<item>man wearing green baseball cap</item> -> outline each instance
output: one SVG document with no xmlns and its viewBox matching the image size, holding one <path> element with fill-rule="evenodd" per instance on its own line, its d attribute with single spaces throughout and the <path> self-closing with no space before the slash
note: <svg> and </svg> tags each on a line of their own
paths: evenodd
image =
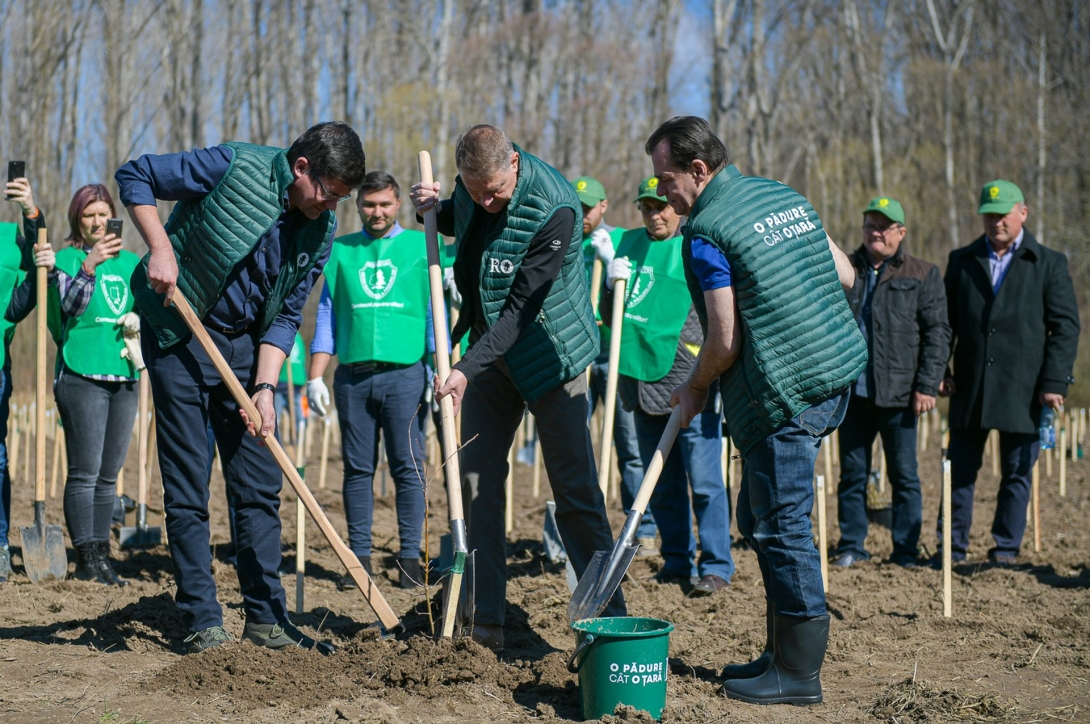
<svg viewBox="0 0 1090 724">
<path fill-rule="evenodd" d="M 614 259 L 615 251 L 626 229 L 608 226 L 603 219 L 609 204 L 603 184 L 593 177 L 583 176 L 571 181 L 583 210 L 583 256 L 589 287 L 596 258 L 600 260 L 602 281 Z M 616 403 L 613 428 L 613 445 L 617 455 L 617 463 L 621 481 L 621 504 L 627 516 L 643 479 L 644 469 L 638 445 L 633 413 Z M 609 366 L 610 328 L 602 325 L 599 299 L 593 299 L 600 336 L 600 353 L 592 364 L 588 389 L 590 415 L 594 414 L 597 404 L 606 398 Z M 652 514 L 648 510 L 637 531 L 637 539 L 640 545 L 639 554 L 646 556 L 658 553 L 656 545 L 657 527 Z"/>
<path fill-rule="evenodd" d="M 1029 211 L 1020 188 L 1007 180 L 994 180 L 982 186 L 979 209 L 985 235 L 950 254 L 945 280 L 953 341 L 953 373 L 948 370 L 939 393 L 951 396 L 949 457 L 952 470 L 952 556 L 955 561 L 966 560 L 972 516 L 974 487 L 988 433 L 998 429 L 1002 464 L 1000 488 L 992 528 L 995 545 L 989 552 L 990 561 L 1003 565 L 1015 564 L 1025 529 L 1032 470 L 1039 453 L 1038 424 L 1045 408 L 1060 410 L 1071 381 L 1080 327 L 1076 297 L 1065 254 L 1043 247 L 1024 226 Z"/>
<path fill-rule="evenodd" d="M 888 196 L 873 198 L 863 211 L 862 246 L 849 257 L 856 272 L 856 283 L 845 293 L 868 348 L 867 367 L 855 382 L 845 418 L 840 429 L 840 479 L 838 487 L 838 516 L 841 533 L 833 565 L 845 568 L 870 557 L 864 546 L 868 533 L 866 498 L 874 435 L 880 434 L 888 468 L 893 497 L 892 526 L 893 551 L 889 561 L 904 567 L 916 567 L 922 519 L 922 497 L 916 457 L 916 417 L 933 408 L 949 354 L 949 329 L 942 276 L 935 265 L 908 255 L 901 246 L 907 232 L 902 204 Z"/>
</svg>

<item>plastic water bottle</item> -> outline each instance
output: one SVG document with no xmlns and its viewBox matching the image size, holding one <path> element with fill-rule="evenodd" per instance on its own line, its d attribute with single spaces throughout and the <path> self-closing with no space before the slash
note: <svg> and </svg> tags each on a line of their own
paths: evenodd
<svg viewBox="0 0 1090 724">
<path fill-rule="evenodd" d="M 1039 436 L 1040 448 L 1043 450 L 1048 450 L 1055 447 L 1055 430 L 1054 426 L 1055 416 L 1055 411 L 1050 406 L 1044 406 L 1041 411 L 1039 422 Z"/>
</svg>

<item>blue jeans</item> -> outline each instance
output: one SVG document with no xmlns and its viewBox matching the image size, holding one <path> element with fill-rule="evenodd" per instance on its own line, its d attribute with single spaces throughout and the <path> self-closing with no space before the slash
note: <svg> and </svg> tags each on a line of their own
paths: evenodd
<svg viewBox="0 0 1090 724">
<path fill-rule="evenodd" d="M 892 533 L 893 549 L 891 560 L 904 563 L 916 559 L 922 522 L 922 498 L 916 458 L 916 417 L 911 408 L 885 408 L 876 406 L 871 399 L 853 396 L 840 429 L 840 461 L 841 471 L 838 492 L 840 538 L 837 553 L 850 553 L 869 558 L 864 546 L 868 531 L 866 507 L 866 486 L 872 465 L 871 452 L 875 435 L 880 433 L 886 458 L 892 494 Z"/>
<path fill-rule="evenodd" d="M 1000 431 L 999 438 L 1001 469 L 1001 479 L 991 533 L 996 545 L 990 552 L 1016 556 L 1019 552 L 1026 525 L 1026 513 L 1031 491 L 1032 469 L 1039 456 L 1039 437 L 1035 434 L 1010 433 Z M 972 519 L 976 476 L 982 464 L 983 452 L 990 430 L 975 429 L 971 430 L 952 429 L 948 454 L 951 463 L 952 503 L 952 558 L 963 561 L 967 553 Z M 937 528 L 941 540 L 942 521 L 941 510 Z"/>
<path fill-rule="evenodd" d="M 258 623 L 276 623 L 288 620 L 284 591 L 279 578 L 281 524 L 279 512 L 283 474 L 269 450 L 248 434 L 230 391 L 193 335 L 167 349 L 159 348 L 153 331 L 146 322 L 142 326 L 142 345 L 155 405 L 159 459 L 163 482 L 167 533 L 177 589 L 176 601 L 185 616 L 188 630 L 194 632 L 224 623 L 222 609 L 216 599 L 216 584 L 211 572 L 211 552 L 209 542 L 209 449 L 206 431 L 210 424 L 221 453 L 226 488 L 234 514 L 238 577 L 246 618 Z M 244 332 L 227 335 L 209 328 L 209 334 L 243 386 L 247 388 L 256 372 L 258 337 L 256 326 Z"/>
<path fill-rule="evenodd" d="M 288 387 L 286 382 L 278 383 L 274 396 L 274 408 L 278 427 L 285 410 L 289 410 L 288 395 Z M 295 386 L 295 397 L 294 406 L 296 418 L 296 427 L 300 420 L 306 419 L 303 414 L 302 399 L 303 386 Z M 279 441 L 291 440 L 295 438 L 296 430 L 291 431 L 288 435 L 284 436 L 279 429 L 277 431 Z"/>
<path fill-rule="evenodd" d="M 831 433 L 842 421 L 848 405 L 849 393 L 845 391 L 809 408 L 751 447 L 744 455 L 743 472 L 737 506 L 738 529 L 756 552 L 768 598 L 775 613 L 811 619 L 825 614 L 825 596 L 820 570 L 820 555 L 813 542 L 813 530 L 810 518 L 814 502 L 814 467 L 821 439 Z"/>
<path fill-rule="evenodd" d="M 342 436 L 344 468 L 343 495 L 350 547 L 357 557 L 369 557 L 372 551 L 373 481 L 379 453 L 378 443 L 381 429 L 390 470 L 395 486 L 401 557 L 419 558 L 425 507 L 423 490 L 424 468 L 424 425 L 427 413 L 424 395 L 428 381 L 423 362 L 408 367 L 377 372 L 354 373 L 346 364 L 339 365 L 335 373 L 333 388 Z"/>
<path fill-rule="evenodd" d="M 11 384 L 11 376 L 10 367 L 5 365 L 0 370 L 0 547 L 6 547 L 8 543 L 8 535 L 10 528 L 11 504 L 11 478 L 8 463 L 8 454 L 6 444 L 8 429 L 8 419 L 10 410 Z M 8 357 L 10 361 L 10 352 Z"/>
<path fill-rule="evenodd" d="M 722 440 L 720 412 L 703 412 L 695 418 L 689 428 L 681 430 L 666 460 L 659 480 L 651 496 L 650 505 L 654 512 L 661 538 L 660 552 L 664 560 L 664 570 L 682 577 L 715 575 L 729 582 L 735 569 L 730 549 L 730 510 L 721 467 Z M 651 415 L 636 409 L 634 416 L 639 446 L 644 467 L 649 465 L 669 420 L 670 415 Z M 691 513 L 695 514 L 700 545 L 700 558 L 696 559 L 696 539 L 693 534 Z M 689 492 L 690 486 L 692 490 L 691 506 Z"/>
<path fill-rule="evenodd" d="M 621 481 L 620 489 L 622 506 L 626 515 L 630 512 L 644 475 L 644 467 L 641 457 L 633 413 L 624 409 L 618 399 L 616 403 L 613 431 L 613 443 L 616 451 Z M 599 401 L 604 401 L 607 387 L 608 358 L 599 358 L 592 363 L 591 384 L 588 390 L 590 404 L 588 417 L 593 414 Z M 652 511 L 647 510 L 637 530 L 637 538 L 655 538 L 658 531 Z"/>
</svg>

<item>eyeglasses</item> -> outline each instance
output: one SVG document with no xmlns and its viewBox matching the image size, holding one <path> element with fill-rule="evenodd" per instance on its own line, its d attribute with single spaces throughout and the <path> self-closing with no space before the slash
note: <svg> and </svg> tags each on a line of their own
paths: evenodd
<svg viewBox="0 0 1090 724">
<path fill-rule="evenodd" d="M 668 205 L 669 204 L 657 204 L 640 202 L 642 203 L 637 204 L 637 208 L 640 213 L 646 215 L 656 215 L 665 211 Z"/>
<path fill-rule="evenodd" d="M 351 199 L 351 194 L 343 196 L 338 196 L 328 191 L 326 187 L 319 177 L 315 173 L 309 174 L 315 179 L 320 189 L 323 199 L 327 201 L 331 201 L 335 200 L 339 203 Z"/>
<path fill-rule="evenodd" d="M 901 224 L 894 223 L 886 227 L 879 227 L 867 223 L 862 226 L 864 232 L 868 234 L 875 232 L 878 232 L 884 235 L 894 230 L 901 228 Z"/>
</svg>

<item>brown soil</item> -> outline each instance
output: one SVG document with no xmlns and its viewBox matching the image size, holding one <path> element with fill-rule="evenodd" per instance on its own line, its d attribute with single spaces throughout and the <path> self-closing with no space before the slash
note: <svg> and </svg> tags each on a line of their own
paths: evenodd
<svg viewBox="0 0 1090 724">
<path fill-rule="evenodd" d="M 564 667 L 575 641 L 566 624 L 567 587 L 563 567 L 548 563 L 539 548 L 546 495 L 531 497 L 529 467 L 517 466 L 515 528 L 509 539 L 507 654 L 502 661 L 470 641 L 436 642 L 431 639 L 424 590 L 398 590 L 392 556 L 397 549 L 392 494 L 377 499 L 376 552 L 380 587 L 409 630 L 396 640 L 381 640 L 370 625 L 376 618 L 358 593 L 337 591 L 340 565 L 313 525 L 308 525 L 306 612 L 295 619 L 307 632 L 338 644 L 331 658 L 307 651 L 276 653 L 238 642 L 197 656 L 182 656 L 183 623 L 172 601 L 174 589 L 166 548 L 119 554 L 119 571 L 134 582 L 124 590 L 71 581 L 30 585 L 16 552 L 16 574 L 0 591 L 0 719 L 5 722 L 273 721 L 358 722 L 572 721 L 580 718 L 577 680 Z M 868 546 L 876 558 L 847 570 L 832 569 L 828 603 L 834 624 L 823 676 L 825 704 L 807 708 L 751 706 L 727 700 L 718 693 L 717 673 L 723 665 L 756 656 L 763 645 L 763 589 L 753 553 L 735 546 L 737 572 L 730 590 L 712 598 L 688 599 L 678 586 L 650 581 L 660 562 L 656 557 L 637 558 L 625 587 L 630 613 L 673 621 L 666 722 L 783 721 L 981 722 L 1090 721 L 1090 525 L 1090 465 L 1082 461 L 1069 466 L 1068 496 L 1059 498 L 1056 479 L 1042 474 L 1042 552 L 1034 554 L 1032 530 L 1027 534 L 1022 565 L 1008 569 L 984 565 L 996 487 L 987 458 L 979 485 L 970 563 L 957 567 L 954 578 L 954 618 L 943 619 L 941 573 L 927 569 L 905 570 L 878 562 L 890 552 L 889 531 L 873 526 Z M 920 457 L 925 497 L 925 542 L 932 547 L 938 500 L 938 455 L 933 438 L 931 450 Z M 217 558 L 215 573 L 228 629 L 240 635 L 243 621 L 234 569 Z M 332 454 L 328 489 L 315 492 L 338 529 L 343 531 L 339 454 Z M 220 557 L 227 534 L 222 480 L 217 472 L 213 484 L 213 539 Z M 445 525 L 444 492 L 437 484 L 431 490 L 430 535 L 433 557 Z M 31 486 L 16 475 L 13 529 L 31 522 Z M 284 494 L 285 562 L 294 568 L 294 496 Z M 606 722 L 650 722 L 636 710 L 618 709 Z M 49 522 L 63 523 L 59 499 L 48 501 Z M 835 530 L 836 496 L 827 497 L 830 529 Z M 294 599 L 294 575 L 284 577 L 290 604 Z M 623 515 L 612 505 L 613 530 L 619 530 Z M 125 478 L 135 483 L 135 453 Z"/>
</svg>

